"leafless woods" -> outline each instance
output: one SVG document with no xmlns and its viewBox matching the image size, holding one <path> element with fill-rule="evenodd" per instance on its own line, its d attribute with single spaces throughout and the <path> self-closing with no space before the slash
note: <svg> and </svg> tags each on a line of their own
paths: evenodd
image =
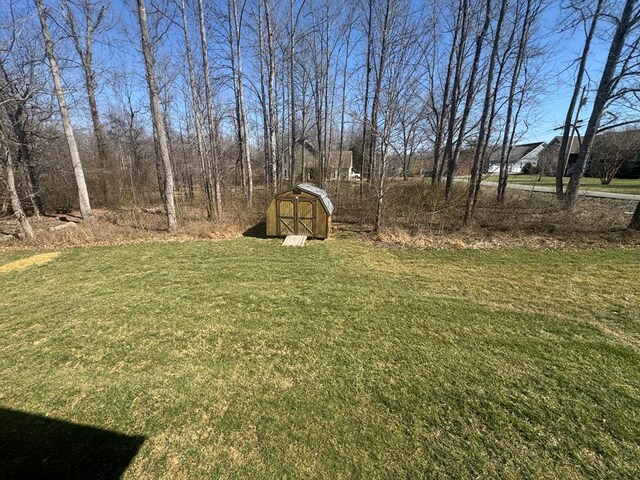
<svg viewBox="0 0 640 480">
<path fill-rule="evenodd" d="M 563 9 L 546 0 L 352 0 L 348 2 L 313 0 L 9 0 L 0 7 L 0 129 L 3 209 L 16 215 L 27 237 L 32 234 L 27 214 L 41 215 L 62 206 L 78 206 L 84 220 L 92 219 L 92 208 L 162 202 L 169 231 L 180 223 L 176 198 L 202 205 L 207 219 L 221 217 L 231 201 L 253 202 L 256 189 L 272 192 L 302 180 L 328 187 L 339 197 L 342 188 L 353 189 L 372 200 L 371 223 L 377 230 L 384 225 L 385 196 L 393 182 L 409 180 L 432 183 L 450 203 L 455 189 L 464 191 L 464 223 L 473 222 L 482 179 L 493 165 L 499 180 L 495 200 L 503 203 L 513 163 L 512 150 L 542 116 L 539 100 L 561 84 L 573 92 L 565 101 L 568 108 L 555 164 L 559 206 L 573 209 L 580 183 L 590 164 L 597 164 L 604 182 L 610 181 L 626 152 L 612 149 L 606 141 L 637 121 L 640 86 L 640 4 L 634 0 L 563 1 Z M 554 38 L 572 38 L 576 57 L 560 57 Z M 566 192 L 563 184 L 575 136 L 579 138 L 579 147 Z M 582 129 L 580 115 L 589 115 Z M 638 210 L 632 224 L 640 224 Z"/>
</svg>

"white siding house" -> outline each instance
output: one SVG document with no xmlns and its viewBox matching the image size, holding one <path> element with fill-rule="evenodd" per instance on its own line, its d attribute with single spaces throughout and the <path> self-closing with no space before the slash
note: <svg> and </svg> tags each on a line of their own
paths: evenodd
<svg viewBox="0 0 640 480">
<path fill-rule="evenodd" d="M 513 147 L 509 155 L 509 173 L 522 173 L 526 166 L 534 167 L 538 167 L 539 157 L 540 153 L 544 150 L 545 142 L 536 142 L 534 143 L 513 146 Z M 490 162 L 488 172 L 491 173 L 498 173 L 500 170 L 500 150 L 496 148 L 490 157 Z"/>
</svg>

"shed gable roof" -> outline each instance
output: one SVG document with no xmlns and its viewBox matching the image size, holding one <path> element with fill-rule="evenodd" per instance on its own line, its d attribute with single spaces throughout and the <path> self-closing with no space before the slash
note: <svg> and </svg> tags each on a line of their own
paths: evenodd
<svg viewBox="0 0 640 480">
<path fill-rule="evenodd" d="M 295 187 L 309 194 L 316 196 L 320 199 L 324 206 L 328 214 L 332 216 L 334 208 L 332 203 L 326 191 L 312 184 L 308 183 L 301 183 Z"/>
</svg>

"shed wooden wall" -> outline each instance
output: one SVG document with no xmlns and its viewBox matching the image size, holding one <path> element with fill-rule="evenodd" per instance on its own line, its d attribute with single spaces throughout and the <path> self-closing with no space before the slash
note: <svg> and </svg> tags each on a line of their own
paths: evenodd
<svg viewBox="0 0 640 480">
<path fill-rule="evenodd" d="M 331 218 L 327 213 L 321 200 L 316 196 L 303 191 L 299 194 L 294 194 L 293 189 L 277 195 L 273 198 L 266 211 L 266 232 L 267 236 L 278 236 L 278 223 L 276 203 L 277 200 L 294 200 L 296 196 L 297 198 L 314 201 L 316 205 L 316 225 L 315 238 L 327 238 L 330 231 L 331 222 Z"/>
</svg>

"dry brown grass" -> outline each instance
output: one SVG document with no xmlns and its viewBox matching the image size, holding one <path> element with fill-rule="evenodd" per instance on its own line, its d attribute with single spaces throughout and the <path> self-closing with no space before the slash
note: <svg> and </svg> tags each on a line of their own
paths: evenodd
<svg viewBox="0 0 640 480">
<path fill-rule="evenodd" d="M 411 181 L 407 182 L 392 182 L 386 192 L 383 216 L 384 228 L 379 232 L 372 232 L 372 218 L 364 213 L 373 211 L 374 194 L 366 190 L 362 198 L 357 187 L 343 188 L 334 224 L 337 231 L 344 234 L 350 233 L 362 236 L 366 241 L 404 247 L 409 246 L 428 248 L 493 248 L 524 245 L 532 247 L 557 248 L 640 244 L 640 234 L 627 229 L 636 202 L 585 197 L 580 199 L 574 211 L 567 211 L 560 206 L 553 195 L 516 190 L 510 191 L 504 205 L 496 204 L 493 188 L 482 190 L 473 224 L 465 227 L 463 222 L 466 186 L 457 184 L 450 204 L 445 203 L 442 189 L 432 187 L 427 182 Z"/>
<path fill-rule="evenodd" d="M 338 236 L 353 235 L 368 241 L 403 247 L 410 246 L 426 248 L 492 248 L 523 245 L 545 248 L 558 248 L 640 244 L 640 234 L 626 229 L 635 206 L 633 202 L 582 197 L 573 213 L 560 208 L 553 195 L 515 190 L 510 192 L 504 205 L 496 204 L 492 188 L 483 190 L 473 225 L 463 227 L 465 185 L 456 185 L 452 201 L 448 204 L 444 201 L 443 190 L 416 180 L 407 182 L 392 181 L 386 191 L 383 217 L 384 228 L 379 232 L 372 232 L 376 199 L 374 191 L 365 185 L 361 196 L 358 183 L 329 184 L 328 189 L 335 206 L 334 234 Z M 94 210 L 96 222 L 85 223 L 75 216 L 67 216 L 76 226 L 50 232 L 51 227 L 64 224 L 57 218 L 30 219 L 38 235 L 32 240 L 0 242 L 0 250 L 19 249 L 59 249 L 72 246 L 107 245 L 156 241 L 184 241 L 194 239 L 224 239 L 238 237 L 262 220 L 271 195 L 257 188 L 252 208 L 248 208 L 239 194 L 226 200 L 224 214 L 218 219 L 208 222 L 204 209 L 195 202 L 180 201 L 178 205 L 179 229 L 168 234 L 160 205 L 122 207 L 110 210 Z M 20 230 L 15 218 L 0 219 L 0 232 L 17 235 Z M 161 213 L 148 213 L 155 210 Z"/>
<path fill-rule="evenodd" d="M 49 262 L 53 260 L 60 255 L 60 252 L 51 252 L 47 253 L 35 255 L 4 264 L 5 265 L 0 265 L 0 274 L 26 269 L 32 266 L 41 265 Z"/>
<path fill-rule="evenodd" d="M 194 239 L 224 239 L 237 237 L 260 221 L 263 209 L 261 203 L 256 202 L 252 208 L 230 206 L 221 217 L 211 221 L 207 220 L 205 211 L 197 206 L 181 205 L 178 210 L 179 226 L 177 232 L 169 233 L 166 229 L 164 214 L 149 213 L 138 207 L 123 208 L 115 210 L 93 209 L 95 221 L 90 223 L 82 222 L 77 214 L 67 215 L 67 223 L 56 217 L 30 218 L 37 237 L 31 240 L 7 241 L 0 243 L 0 250 L 27 249 L 57 249 L 76 246 L 110 245 L 156 241 L 184 241 Z M 0 219 L 0 232 L 18 236 L 20 232 L 19 226 L 13 218 Z M 51 231 L 51 227 L 74 223 L 67 228 Z M 156 205 L 146 209 L 151 210 L 162 207 Z"/>
<path fill-rule="evenodd" d="M 515 230 L 499 232 L 480 228 L 469 228 L 461 231 L 445 233 L 421 233 L 399 228 L 391 228 L 375 233 L 363 234 L 365 241 L 403 248 L 409 247 L 443 249 L 491 249 L 509 247 L 521 247 L 555 249 L 578 248 L 605 248 L 609 246 L 623 247 L 628 246 L 636 246 L 640 244 L 640 235 L 636 232 L 623 230 L 585 235 L 577 234 L 572 235 L 556 233 L 537 233 Z"/>
</svg>

